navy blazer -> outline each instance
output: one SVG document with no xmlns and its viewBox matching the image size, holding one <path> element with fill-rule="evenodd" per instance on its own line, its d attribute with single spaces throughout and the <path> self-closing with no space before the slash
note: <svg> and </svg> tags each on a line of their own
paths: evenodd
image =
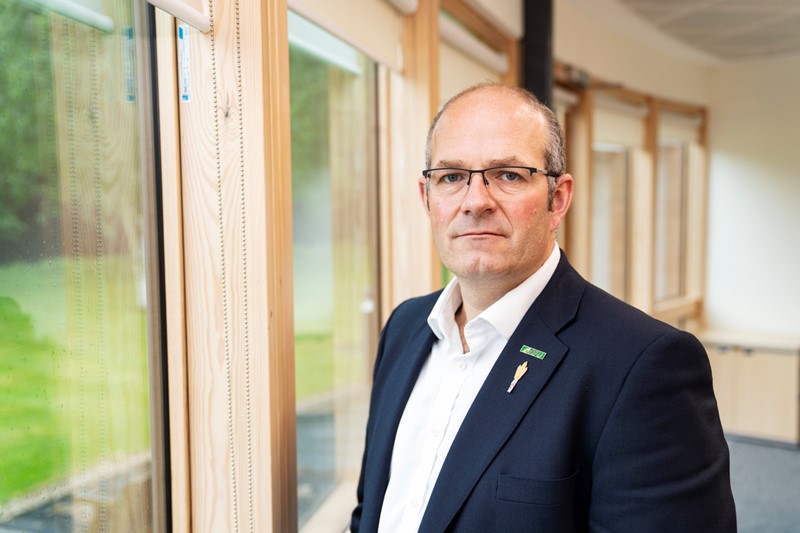
<svg viewBox="0 0 800 533">
<path fill-rule="evenodd" d="M 459 532 L 637 532 L 736 532 L 736 518 L 729 477 L 729 456 L 719 419 L 708 358 L 702 346 L 693 336 L 658 321 L 589 284 L 570 266 L 563 254 L 553 277 L 519 324 L 481 388 L 454 441 L 437 480 L 419 530 L 424 533 Z M 393 313 L 382 332 L 376 363 L 358 498 L 350 526 L 353 533 L 375 533 L 387 485 L 395 434 L 406 403 L 435 338 L 426 320 L 440 292 L 403 302 Z M 518 365 L 528 360 L 528 371 L 510 395 L 506 391 Z M 523 344 L 547 353 L 542 360 L 519 352 Z"/>
</svg>

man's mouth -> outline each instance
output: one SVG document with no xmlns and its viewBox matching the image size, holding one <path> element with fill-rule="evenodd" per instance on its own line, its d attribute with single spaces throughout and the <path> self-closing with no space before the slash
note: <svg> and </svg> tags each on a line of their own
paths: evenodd
<svg viewBox="0 0 800 533">
<path fill-rule="evenodd" d="M 471 232 L 466 232 L 458 234 L 457 237 L 492 237 L 503 236 L 499 233 L 490 231 L 469 231 Z"/>
</svg>

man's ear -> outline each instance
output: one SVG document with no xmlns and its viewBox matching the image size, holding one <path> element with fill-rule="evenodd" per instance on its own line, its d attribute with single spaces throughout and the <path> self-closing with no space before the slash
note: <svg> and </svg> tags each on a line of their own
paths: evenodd
<svg viewBox="0 0 800 533">
<path fill-rule="evenodd" d="M 423 175 L 418 181 L 419 192 L 421 201 L 426 210 L 426 212 L 430 212 L 429 201 L 427 194 L 427 180 Z"/>
<path fill-rule="evenodd" d="M 557 183 L 555 193 L 553 197 L 552 208 L 553 215 L 551 225 L 551 231 L 555 231 L 559 226 L 561 222 L 565 217 L 571 204 L 574 182 L 571 174 L 564 174 L 557 179 Z"/>
</svg>

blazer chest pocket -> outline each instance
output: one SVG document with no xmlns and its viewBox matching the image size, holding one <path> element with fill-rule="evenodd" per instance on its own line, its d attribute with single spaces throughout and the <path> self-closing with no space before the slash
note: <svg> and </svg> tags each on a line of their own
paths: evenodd
<svg viewBox="0 0 800 533">
<path fill-rule="evenodd" d="M 568 477 L 554 480 L 543 480 L 522 478 L 500 473 L 498 479 L 496 499 L 509 502 L 538 505 L 559 505 L 570 504 L 574 501 L 576 483 L 578 471 Z"/>
</svg>

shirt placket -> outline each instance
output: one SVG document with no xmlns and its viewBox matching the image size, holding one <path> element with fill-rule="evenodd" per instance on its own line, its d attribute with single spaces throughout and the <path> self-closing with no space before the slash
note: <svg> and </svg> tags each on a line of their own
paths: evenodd
<svg viewBox="0 0 800 533">
<path fill-rule="evenodd" d="M 413 486 L 420 488 L 409 495 L 408 501 L 404 512 L 403 521 L 412 530 L 414 524 L 419 523 L 420 515 L 424 509 L 424 505 L 432 490 L 433 472 L 442 441 L 452 412 L 459 393 L 473 366 L 475 358 L 473 354 L 467 355 L 450 355 L 440 388 L 431 406 L 429 421 L 421 445 L 421 452 L 414 480 Z"/>
</svg>

